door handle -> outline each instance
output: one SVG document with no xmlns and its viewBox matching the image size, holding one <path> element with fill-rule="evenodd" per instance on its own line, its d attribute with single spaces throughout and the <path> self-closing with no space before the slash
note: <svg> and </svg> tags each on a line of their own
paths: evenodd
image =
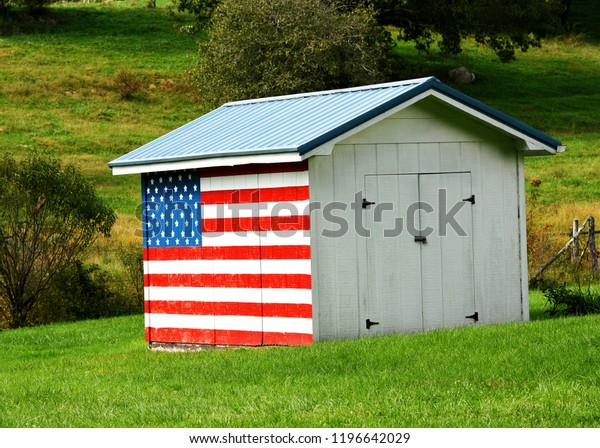
<svg viewBox="0 0 600 448">
<path fill-rule="evenodd" d="M 426 237 L 424 236 L 414 236 L 414 241 L 417 242 L 426 243 L 427 241 Z"/>
</svg>

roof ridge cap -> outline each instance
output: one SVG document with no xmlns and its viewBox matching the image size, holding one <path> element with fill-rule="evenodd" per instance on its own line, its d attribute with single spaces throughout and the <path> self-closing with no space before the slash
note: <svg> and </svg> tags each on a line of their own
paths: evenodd
<svg viewBox="0 0 600 448">
<path fill-rule="evenodd" d="M 435 76 L 429 76 L 431 77 L 426 77 L 407 80 L 396 81 L 385 83 L 339 89 L 327 90 L 322 91 L 301 93 L 244 100 L 233 101 L 225 103 L 220 107 L 227 107 L 267 102 L 282 101 L 298 98 L 305 98 L 317 96 L 331 95 L 335 94 L 362 91 L 413 85 L 421 85 L 430 82 L 441 82 Z"/>
</svg>

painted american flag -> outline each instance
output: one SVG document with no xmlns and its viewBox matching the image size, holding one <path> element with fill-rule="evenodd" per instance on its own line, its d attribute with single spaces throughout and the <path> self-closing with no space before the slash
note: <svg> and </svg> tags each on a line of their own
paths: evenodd
<svg viewBox="0 0 600 448">
<path fill-rule="evenodd" d="M 149 342 L 184 343 L 219 345 L 300 345 L 312 343 L 312 313 L 308 170 L 307 162 L 288 164 L 254 165 L 144 174 L 142 178 L 146 337 Z"/>
</svg>

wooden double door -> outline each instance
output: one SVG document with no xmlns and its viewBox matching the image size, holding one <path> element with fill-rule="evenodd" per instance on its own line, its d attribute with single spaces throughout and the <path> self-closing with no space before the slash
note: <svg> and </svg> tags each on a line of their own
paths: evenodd
<svg viewBox="0 0 600 448">
<path fill-rule="evenodd" d="M 366 239 L 366 294 L 360 305 L 360 335 L 372 335 L 401 332 L 407 333 L 476 323 L 479 316 L 475 307 L 474 284 L 473 229 L 473 209 L 476 199 L 471 190 L 471 174 L 467 172 L 387 175 L 366 175 L 363 204 L 364 229 L 369 233 Z"/>
</svg>

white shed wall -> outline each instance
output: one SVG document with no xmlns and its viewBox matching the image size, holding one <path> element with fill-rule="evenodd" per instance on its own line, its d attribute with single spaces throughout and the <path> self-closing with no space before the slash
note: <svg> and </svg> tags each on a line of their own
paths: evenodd
<svg viewBox="0 0 600 448">
<path fill-rule="evenodd" d="M 523 172 L 523 155 L 519 154 L 513 141 L 457 111 L 441 104 L 436 99 L 426 99 L 337 144 L 330 156 L 315 156 L 309 159 L 309 178 L 311 203 L 320 203 L 321 209 L 311 213 L 311 235 L 314 341 L 358 337 L 364 324 L 364 312 L 367 293 L 367 241 L 355 232 L 355 211 L 349 206 L 355 201 L 355 193 L 364 191 L 365 174 L 399 174 L 471 172 L 471 189 L 477 200 L 473 207 L 474 296 L 480 324 L 528 319 L 526 246 L 524 217 Z M 343 216 L 350 227 L 343 236 L 333 238 L 323 236 L 323 231 L 339 229 L 339 225 L 324 217 L 323 206 L 334 201 L 348 205 L 345 211 L 338 209 L 332 213 L 336 216 Z"/>
</svg>

